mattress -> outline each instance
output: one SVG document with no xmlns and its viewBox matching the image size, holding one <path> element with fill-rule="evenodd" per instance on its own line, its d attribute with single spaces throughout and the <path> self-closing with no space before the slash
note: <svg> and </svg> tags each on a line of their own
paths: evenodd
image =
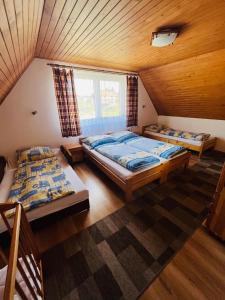
<svg viewBox="0 0 225 300">
<path fill-rule="evenodd" d="M 188 144 L 200 146 L 205 142 L 203 141 L 198 141 L 190 139 L 185 139 L 183 138 L 170 136 L 158 133 L 153 132 L 151 131 L 145 130 L 144 134 L 145 133 L 150 134 L 153 136 L 157 136 L 171 139 L 183 142 Z M 211 137 L 206 141 L 212 140 L 215 137 Z"/>
<path fill-rule="evenodd" d="M 72 168 L 66 161 L 63 155 L 59 149 L 55 149 L 56 155 L 60 162 L 65 173 L 66 177 L 70 182 L 72 186 L 76 193 L 61 198 L 27 212 L 26 211 L 26 215 L 29 221 L 31 221 L 66 208 L 83 201 L 89 198 L 89 194 L 87 189 L 81 180 Z M 0 186 L 0 203 L 4 203 L 7 201 L 11 186 L 13 182 L 14 174 L 17 169 L 10 169 L 12 170 L 7 170 Z M 6 230 L 5 226 L 2 219 L 0 219 L 0 233 Z"/>
<path fill-rule="evenodd" d="M 83 145 L 84 149 L 87 153 L 91 153 L 93 157 L 94 157 L 103 164 L 111 170 L 117 175 L 124 180 L 125 180 L 139 173 L 141 173 L 145 170 L 151 169 L 164 163 L 168 160 L 154 156 L 161 160 L 157 163 L 142 169 L 138 171 L 132 172 L 134 171 L 130 171 L 107 157 L 101 154 L 95 150 L 91 149 L 88 145 L 84 144 Z"/>
</svg>

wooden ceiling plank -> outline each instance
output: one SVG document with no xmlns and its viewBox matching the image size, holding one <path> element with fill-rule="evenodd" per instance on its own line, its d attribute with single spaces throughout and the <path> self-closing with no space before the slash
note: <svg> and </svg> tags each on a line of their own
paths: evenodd
<svg viewBox="0 0 225 300">
<path fill-rule="evenodd" d="M 11 0 L 3 0 L 3 2 L 7 19 L 9 29 L 9 33 L 11 38 L 13 48 L 15 55 L 15 62 L 16 72 L 19 76 L 21 69 L 20 49 L 18 38 L 17 25 L 15 10 L 14 6 L 14 2 Z"/>
<path fill-rule="evenodd" d="M 37 34 L 36 36 L 37 32 L 38 20 L 40 9 L 41 2 L 40 0 L 36 0 L 35 3 L 34 11 L 32 32 L 32 41 L 31 50 L 33 57 L 34 55 L 36 46 L 37 38 Z"/>
<path fill-rule="evenodd" d="M 33 42 L 32 37 L 33 21 L 34 12 L 35 4 L 34 5 L 35 0 L 29 0 L 28 11 L 28 58 L 29 60 L 31 56 L 32 58 L 32 46 Z"/>
<path fill-rule="evenodd" d="M 96 15 L 93 15 L 89 20 L 85 22 L 81 28 L 73 36 L 73 37 L 68 44 L 66 48 L 64 48 L 60 55 L 63 60 L 65 58 L 71 55 L 71 50 L 72 49 L 79 43 L 78 41 L 84 37 L 85 37 L 95 28 L 100 24 L 103 26 L 104 22 L 103 21 L 110 16 L 110 14 L 117 6 L 121 1 L 121 0 L 111 0 L 107 2 L 105 2 L 103 7 L 96 12 Z"/>
<path fill-rule="evenodd" d="M 36 55 L 40 57 L 40 53 L 45 37 L 47 31 L 51 18 L 54 8 L 56 1 L 56 0 L 48 0 L 44 2 L 44 6 L 41 23 L 39 33 L 38 40 L 36 48 Z"/>
<path fill-rule="evenodd" d="M 9 79 L 11 78 L 7 76 L 7 72 L 4 67 L 4 63 L 2 66 L 2 59 L 0 55 L 0 77 L 3 82 L 7 82 L 7 86 L 8 85 L 10 86 L 12 83 L 13 82 Z"/>
<path fill-rule="evenodd" d="M 3 92 L 7 90 L 9 86 L 7 86 L 7 82 L 8 84 L 7 80 L 3 79 L 2 80 L 1 74 L 1 70 L 0 73 L 0 96 L 1 98 L 1 94 L 5 93 Z"/>
<path fill-rule="evenodd" d="M 1 98 L 4 97 L 4 96 L 8 91 L 10 87 L 10 86 L 6 84 L 8 83 L 4 83 L 6 82 L 0 80 L 0 83 L 3 88 L 0 88 L 0 104 L 1 102 Z"/>
<path fill-rule="evenodd" d="M 35 39 L 36 41 L 35 36 L 35 30 L 36 20 L 38 13 L 39 4 L 39 0 L 34 0 L 33 4 L 32 17 L 32 21 L 31 32 L 30 37 L 31 37 L 30 41 L 30 45 L 29 49 L 30 48 L 29 52 L 31 53 L 31 56 L 34 56 L 34 51 Z"/>
<path fill-rule="evenodd" d="M 46 34 L 42 44 L 42 47 L 40 51 L 40 55 L 43 56 L 50 41 L 56 27 L 61 16 L 61 15 L 66 3 L 66 0 L 57 0 L 55 5 L 48 28 L 48 29 L 46 32 Z"/>
<path fill-rule="evenodd" d="M 26 4 L 25 5 L 24 0 L 22 0 L 22 27 L 21 31 L 22 39 L 22 44 L 21 42 L 22 47 L 23 57 L 22 56 L 23 68 L 27 67 L 26 66 L 26 50 L 25 35 L 25 19 L 24 15 L 25 11 L 24 7 Z"/>
<path fill-rule="evenodd" d="M 13 71 L 15 72 L 15 76 L 17 76 L 19 75 L 17 67 L 17 60 L 15 51 L 10 30 L 7 14 L 5 8 L 5 4 L 3 0 L 0 0 L 0 9 L 1 15 L 0 22 L 0 26 L 3 40 L 6 47 L 13 67 Z M 8 59 L 6 58 L 5 58 L 6 60 Z"/>
<path fill-rule="evenodd" d="M 33 48 L 34 57 L 36 54 L 36 48 L 38 41 L 38 37 L 41 24 L 42 17 L 44 6 L 44 0 L 39 0 L 38 11 L 36 20 L 35 33 L 34 50 Z"/>
<path fill-rule="evenodd" d="M 29 62 L 29 57 L 28 42 L 29 44 L 28 37 L 28 31 L 29 19 L 28 21 L 29 15 L 29 4 L 28 0 L 23 0 L 23 35 L 24 59 L 24 64 L 26 67 L 28 60 Z"/>
<path fill-rule="evenodd" d="M 12 82 L 10 79 L 10 78 L 7 73 L 8 73 L 8 71 L 6 67 L 5 69 L 5 65 L 2 59 L 1 54 L 0 57 L 0 77 L 2 81 L 8 81 L 9 84 L 13 83 Z"/>
<path fill-rule="evenodd" d="M 0 68 L 0 100 L 4 94 L 9 90 L 12 85 L 12 84 L 5 75 L 3 71 Z"/>
<path fill-rule="evenodd" d="M 10 86 L 6 87 L 4 84 L 2 89 L 0 89 L 0 105 L 1 105 L 7 95 L 9 90 L 10 90 Z"/>
<path fill-rule="evenodd" d="M 4 99 L 6 94 L 7 94 L 7 90 L 5 89 L 1 91 L 0 92 L 0 105 L 1 105 Z"/>
<path fill-rule="evenodd" d="M 12 34 L 15 36 L 15 46 L 17 50 L 17 52 L 19 56 L 19 72 L 22 72 L 23 68 L 22 57 L 22 46 L 20 42 L 21 41 L 19 32 L 21 31 L 22 23 L 22 4 L 20 0 L 17 1 L 13 0 L 12 3 L 12 9 L 11 7 L 13 18 L 14 16 L 14 20 L 12 25 L 9 25 L 12 27 L 13 25 L 13 31 L 16 31 Z M 16 3 L 14 2 L 18 2 L 21 5 L 18 11 L 16 11 Z"/>
<path fill-rule="evenodd" d="M 81 29 L 86 20 L 89 20 L 92 16 L 93 14 L 105 4 L 103 3 L 109 0 L 94 0 L 92 1 L 87 2 L 85 6 L 82 5 L 82 9 L 80 10 L 78 15 L 72 26 L 71 26 L 69 30 L 66 34 L 62 41 L 59 45 L 54 52 L 54 56 L 59 54 L 64 50 L 62 49 L 66 48 L 75 33 Z"/>
<path fill-rule="evenodd" d="M 13 83 L 14 84 L 11 84 L 9 88 L 8 88 L 4 94 L 5 95 L 2 95 L 0 100 L 0 104 L 3 103 L 3 102 L 7 96 L 9 94 L 16 84 L 18 80 L 22 75 L 27 68 L 31 62 L 33 58 L 31 58 L 28 62 L 27 66 L 26 67 L 20 75 Z"/>
<path fill-rule="evenodd" d="M 4 64 L 6 67 L 8 71 L 5 73 L 10 74 L 11 79 L 16 79 L 16 75 L 17 76 L 15 71 L 15 67 L 9 53 L 7 46 L 5 42 L 4 37 L 1 31 L 0 32 L 0 54 L 2 61 L 3 59 Z"/>
<path fill-rule="evenodd" d="M 0 67 L 5 76 L 8 80 L 8 81 L 12 83 L 16 80 L 15 73 L 11 71 L 13 70 L 9 69 L 9 67 L 4 59 L 4 58 L 0 53 Z"/>
<path fill-rule="evenodd" d="M 22 0 L 16 0 L 18 1 L 14 1 L 14 6 L 16 17 L 17 29 L 18 41 L 19 45 L 20 57 L 21 70 L 23 70 L 25 68 L 24 59 L 24 52 L 23 35 L 23 5 Z"/>
</svg>

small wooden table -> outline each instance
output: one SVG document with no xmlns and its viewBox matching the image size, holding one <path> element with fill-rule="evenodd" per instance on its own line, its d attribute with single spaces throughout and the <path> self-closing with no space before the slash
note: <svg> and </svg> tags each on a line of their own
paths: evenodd
<svg viewBox="0 0 225 300">
<path fill-rule="evenodd" d="M 74 163 L 83 161 L 84 155 L 82 145 L 78 143 L 74 143 L 72 144 L 67 144 L 62 146 L 65 152 L 66 152 L 65 155 L 68 154 L 68 160 L 71 160 L 71 163 Z"/>
</svg>

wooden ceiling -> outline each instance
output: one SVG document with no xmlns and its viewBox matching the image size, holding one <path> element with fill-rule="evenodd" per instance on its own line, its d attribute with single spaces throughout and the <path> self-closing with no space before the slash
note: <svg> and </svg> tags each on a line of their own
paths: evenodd
<svg viewBox="0 0 225 300">
<path fill-rule="evenodd" d="M 7 94 L 27 67 L 34 56 L 43 8 L 44 0 L 0 0 L 0 104 Z"/>
<path fill-rule="evenodd" d="M 31 60 L 36 57 L 72 63 L 86 64 L 95 66 L 135 71 L 154 69 L 180 61 L 186 61 L 190 58 L 225 49 L 225 0 L 219 0 L 96 0 L 0 0 L 0 11 L 1 15 L 0 22 L 1 31 L 0 54 L 0 100 L 4 97 Z M 181 33 L 173 45 L 162 48 L 154 48 L 150 46 L 151 33 L 161 27 L 178 25 L 181 29 Z M 162 80 L 157 82 L 154 78 L 155 87 L 146 82 L 151 81 L 151 71 L 148 80 L 142 76 L 145 85 L 151 96 L 150 88 L 154 89 L 154 102 L 159 111 L 171 112 L 166 107 L 162 97 L 158 100 L 159 95 L 155 91 L 162 84 L 166 85 L 166 81 L 170 80 L 164 73 L 164 69 L 160 69 Z M 173 97 L 174 101 L 179 99 L 171 94 L 167 98 Z M 161 102 L 159 110 L 157 101 Z"/>
<path fill-rule="evenodd" d="M 37 57 L 69 62 L 116 68 L 136 71 L 173 62 L 197 55 L 220 49 L 225 47 L 225 37 L 224 33 L 225 21 L 225 4 L 224 0 L 144 0 L 84 0 L 72 1 L 46 0 L 45 3 L 36 52 Z M 158 49 L 150 46 L 151 33 L 161 26 L 179 25 L 183 30 L 173 46 Z"/>
<path fill-rule="evenodd" d="M 199 118 L 216 119 L 225 120 L 225 49 L 220 50 L 197 56 L 173 63 L 146 70 L 140 72 L 140 75 L 157 111 L 161 115 L 178 116 Z"/>
</svg>

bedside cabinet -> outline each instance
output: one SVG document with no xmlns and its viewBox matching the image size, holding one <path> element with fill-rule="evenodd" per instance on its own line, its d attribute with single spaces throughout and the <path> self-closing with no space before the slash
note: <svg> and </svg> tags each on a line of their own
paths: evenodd
<svg viewBox="0 0 225 300">
<path fill-rule="evenodd" d="M 70 164 L 73 164 L 77 162 L 82 162 L 84 158 L 84 155 L 82 145 L 81 145 L 78 143 L 72 143 L 74 144 L 70 144 L 62 145 L 61 148 L 62 152 L 63 152 L 67 159 Z"/>
</svg>

